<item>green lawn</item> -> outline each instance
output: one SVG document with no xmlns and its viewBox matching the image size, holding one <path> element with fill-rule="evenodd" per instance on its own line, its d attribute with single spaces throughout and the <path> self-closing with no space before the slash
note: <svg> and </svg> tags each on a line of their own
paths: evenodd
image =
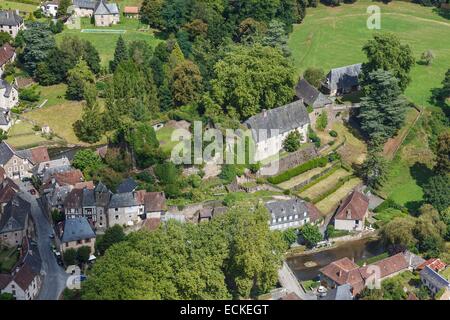
<svg viewBox="0 0 450 320">
<path fill-rule="evenodd" d="M 337 170 L 333 173 L 333 174 L 316 184 L 311 187 L 300 193 L 300 197 L 305 198 L 313 199 L 316 198 L 325 192 L 333 188 L 338 183 L 339 179 L 347 176 L 351 174 L 345 170 L 341 168 Z"/>
<path fill-rule="evenodd" d="M 359 178 L 355 178 L 348 181 L 341 187 L 335 192 L 330 195 L 321 201 L 315 204 L 318 209 L 325 215 L 331 213 L 331 211 L 335 209 L 341 200 L 345 198 L 355 187 L 361 183 L 361 181 Z"/>
<path fill-rule="evenodd" d="M 96 27 L 90 23 L 90 18 L 82 18 L 82 22 L 81 29 L 121 30 L 125 30 L 125 32 L 122 36 L 126 42 L 141 40 L 147 41 L 153 47 L 157 45 L 161 40 L 155 38 L 153 30 L 149 29 L 147 25 L 141 24 L 138 19 L 131 19 L 121 16 L 119 24 L 108 27 Z M 113 57 L 116 43 L 120 35 L 121 34 L 106 33 L 102 34 L 98 33 L 87 33 L 77 29 L 68 29 L 67 26 L 62 33 L 56 35 L 56 39 L 59 44 L 63 37 L 67 35 L 76 36 L 89 41 L 95 46 L 99 53 L 102 61 L 102 65 L 107 66 L 109 62 Z"/>
<path fill-rule="evenodd" d="M 377 32 L 391 32 L 396 34 L 402 41 L 410 45 L 417 59 L 423 51 L 430 49 L 435 53 L 436 57 L 431 66 L 423 66 L 416 64 L 411 73 L 412 81 L 405 93 L 408 98 L 420 105 L 429 105 L 430 90 L 439 87 L 446 71 L 450 65 L 450 21 L 433 12 L 433 9 L 414 4 L 398 1 L 386 5 L 381 2 L 376 3 L 381 9 L 381 30 L 369 30 L 366 26 L 366 20 L 368 16 L 366 12 L 368 5 L 373 3 L 367 0 L 361 0 L 354 4 L 344 4 L 337 8 L 326 7 L 320 4 L 317 8 L 308 8 L 306 17 L 302 24 L 295 26 L 289 40 L 297 76 L 308 67 L 312 66 L 321 67 L 327 72 L 331 68 L 365 61 L 365 55 L 360 48 Z"/>
<path fill-rule="evenodd" d="M 37 10 L 38 4 L 27 4 L 18 2 L 10 1 L 0 0 L 0 8 L 3 10 L 14 10 L 16 9 L 22 12 L 32 12 L 36 10 Z"/>
<path fill-rule="evenodd" d="M 20 121 L 13 125 L 8 132 L 8 137 L 7 141 L 13 146 L 17 149 L 24 149 L 46 144 L 53 143 L 57 142 L 57 138 L 51 141 L 42 136 L 40 133 L 33 130 L 33 126 L 31 123 L 24 121 Z"/>
<path fill-rule="evenodd" d="M 324 167 L 320 167 L 312 169 L 289 180 L 281 183 L 277 185 L 279 187 L 283 189 L 290 189 L 310 179 L 324 170 L 328 169 L 331 165 L 331 163 L 326 163 L 328 164 Z"/>
<path fill-rule="evenodd" d="M 12 268 L 13 268 L 17 261 L 19 256 L 19 252 L 18 252 L 16 247 L 12 248 L 4 248 L 0 249 L 0 272 L 10 272 Z"/>
</svg>

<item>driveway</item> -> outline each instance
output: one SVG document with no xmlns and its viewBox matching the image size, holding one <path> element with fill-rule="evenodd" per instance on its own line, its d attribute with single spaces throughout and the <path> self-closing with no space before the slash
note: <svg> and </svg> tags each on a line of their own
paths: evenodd
<svg viewBox="0 0 450 320">
<path fill-rule="evenodd" d="M 37 242 L 42 262 L 42 266 L 41 271 L 43 278 L 41 289 L 37 299 L 40 300 L 57 300 L 66 286 L 68 275 L 62 267 L 58 265 L 57 261 L 51 249 L 53 242 L 50 238 L 49 235 L 54 232 L 52 226 L 44 213 L 35 196 L 32 196 L 28 191 L 31 186 L 27 183 L 19 183 L 24 198 L 31 203 L 31 213 L 36 226 L 36 230 Z"/>
</svg>

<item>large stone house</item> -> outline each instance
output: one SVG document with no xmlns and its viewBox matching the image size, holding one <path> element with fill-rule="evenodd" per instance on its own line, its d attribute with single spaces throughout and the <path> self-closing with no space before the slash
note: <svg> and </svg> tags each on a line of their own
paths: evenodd
<svg viewBox="0 0 450 320">
<path fill-rule="evenodd" d="M 18 92 L 17 88 L 15 84 L 10 84 L 6 81 L 2 79 L 0 79 L 0 108 L 9 110 L 13 108 L 19 103 Z"/>
<path fill-rule="evenodd" d="M 368 213 L 369 199 L 365 195 L 358 191 L 354 190 L 343 202 L 340 206 L 334 218 L 334 225 L 336 230 L 356 231 L 360 231 L 364 230 L 365 223 Z"/>
<path fill-rule="evenodd" d="M 104 184 L 100 182 L 94 189 L 95 200 L 96 212 L 94 224 L 96 228 L 103 229 L 108 227 L 108 209 L 110 200 L 112 193 Z"/>
<path fill-rule="evenodd" d="M 0 11 L 0 31 L 10 34 L 14 39 L 16 37 L 19 31 L 25 28 L 23 18 L 19 15 L 19 11 L 18 10 L 12 11 L 14 10 L 9 10 L 5 11 Z"/>
<path fill-rule="evenodd" d="M 62 253 L 71 248 L 76 250 L 81 247 L 86 246 L 91 247 L 91 253 L 95 253 L 95 242 L 96 236 L 91 226 L 86 218 L 82 217 L 74 217 L 76 218 L 66 219 L 64 223 L 63 233 L 61 237 L 61 245 L 60 249 Z"/>
<path fill-rule="evenodd" d="M 253 140 L 255 144 L 255 153 L 253 157 L 254 161 L 259 161 L 279 153 L 283 147 L 283 142 L 289 133 L 295 130 L 300 133 L 302 142 L 307 142 L 307 137 L 308 129 L 310 122 L 307 111 L 304 104 L 299 100 L 287 105 L 273 109 L 264 111 L 248 119 L 245 124 L 251 131 Z"/>
<path fill-rule="evenodd" d="M 4 71 L 7 64 L 14 62 L 16 55 L 15 49 L 8 43 L 5 43 L 4 45 L 0 47 L 0 77 L 1 77 Z"/>
<path fill-rule="evenodd" d="M 39 147 L 31 149 L 17 151 L 10 146 L 7 142 L 3 141 L 0 144 L 0 166 L 4 168 L 7 176 L 12 179 L 21 179 L 25 177 L 31 177 L 32 175 L 31 171 L 33 167 L 41 162 L 49 160 L 47 149 L 44 147 Z"/>
<path fill-rule="evenodd" d="M 35 244 L 31 244 L 30 239 L 24 238 L 22 242 L 22 246 L 20 250 L 20 254 L 19 261 L 10 273 L 6 273 L 0 274 L 0 293 L 9 293 L 17 300 L 31 300 L 36 298 L 40 290 L 42 282 L 41 275 L 41 267 L 42 263 L 38 248 Z"/>
<path fill-rule="evenodd" d="M 93 0 L 73 0 L 73 5 L 74 15 L 78 17 L 92 17 L 94 13 L 94 11 L 96 7 L 97 1 Z"/>
<path fill-rule="evenodd" d="M 325 80 L 323 84 L 323 89 L 331 96 L 338 96 L 349 93 L 359 90 L 359 75 L 361 72 L 362 63 L 331 69 L 327 75 Z"/>
<path fill-rule="evenodd" d="M 34 234 L 34 223 L 31 214 L 31 204 L 20 197 L 20 196 L 16 195 L 9 201 L 3 209 L 0 220 L 0 244 L 11 247 L 20 245 L 23 238 L 26 237 L 32 237 Z"/>
<path fill-rule="evenodd" d="M 126 193 L 120 193 L 112 195 L 109 206 L 108 211 L 108 218 L 109 228 L 117 224 L 124 226 L 132 226 L 137 224 L 145 218 L 144 205 L 138 201 L 138 193 L 134 192 L 130 192 Z"/>
<path fill-rule="evenodd" d="M 108 3 L 104 0 L 100 0 L 96 5 L 94 12 L 94 16 L 95 26 L 110 26 L 118 23 L 120 19 L 119 8 L 118 10 L 117 4 L 113 3 Z"/>
<path fill-rule="evenodd" d="M 313 205 L 298 198 L 287 200 L 272 200 L 265 203 L 265 205 L 269 212 L 270 216 L 269 224 L 271 230 L 284 230 L 290 228 L 298 228 L 308 223 L 313 223 L 317 222 L 320 216 L 319 210 Z"/>
</svg>

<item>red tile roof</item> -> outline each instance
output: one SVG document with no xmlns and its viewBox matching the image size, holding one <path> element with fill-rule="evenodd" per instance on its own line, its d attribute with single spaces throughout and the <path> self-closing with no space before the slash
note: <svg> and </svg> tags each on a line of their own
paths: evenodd
<svg viewBox="0 0 450 320">
<path fill-rule="evenodd" d="M 47 183 L 51 182 L 52 178 L 54 178 L 57 183 L 61 186 L 66 185 L 70 185 L 74 186 L 78 183 L 83 182 L 84 179 L 81 171 L 77 169 L 76 169 L 64 172 L 56 173 L 51 177 Z"/>
<path fill-rule="evenodd" d="M 166 200 L 164 192 L 147 192 L 145 195 L 145 211 L 148 212 L 152 212 L 165 211 L 166 209 Z"/>
<path fill-rule="evenodd" d="M 51 161 L 50 160 L 50 159 L 47 148 L 45 147 L 35 147 L 37 148 L 30 149 L 32 157 L 33 163 L 36 164 L 43 162 Z"/>
<path fill-rule="evenodd" d="M 15 53 L 15 49 L 8 43 L 6 43 L 1 47 L 0 48 L 0 66 L 2 66 L 10 61 L 13 57 Z"/>
<path fill-rule="evenodd" d="M 82 206 L 83 189 L 73 189 L 67 196 L 64 202 L 64 207 L 67 209 L 77 208 L 81 208 Z"/>
<path fill-rule="evenodd" d="M 87 188 L 85 189 L 91 190 L 95 189 L 95 186 L 93 181 L 88 181 L 84 182 L 81 182 L 77 183 L 74 185 L 74 189 L 82 189 Z"/>
<path fill-rule="evenodd" d="M 434 270 L 434 271 L 438 272 L 446 268 L 446 264 L 443 262 L 438 258 L 431 258 L 423 263 L 417 267 L 418 270 L 422 270 L 423 269 L 427 266 Z"/>
<path fill-rule="evenodd" d="M 353 289 L 352 293 L 355 295 L 361 291 L 364 287 L 364 281 L 359 271 L 359 267 L 352 261 L 346 257 L 333 262 L 326 266 L 320 269 L 321 273 L 335 282 L 339 285 L 347 284 L 351 285 Z"/>
<path fill-rule="evenodd" d="M 313 204 L 308 202 L 305 203 L 308 210 L 309 215 L 311 223 L 316 221 L 321 217 L 321 213 L 319 209 Z"/>
<path fill-rule="evenodd" d="M 367 266 L 360 268 L 361 275 L 365 280 L 374 272 L 367 272 L 368 266 L 378 266 L 380 271 L 380 275 L 381 279 L 398 272 L 407 269 L 409 266 L 409 264 L 405 257 L 404 253 L 399 253 L 395 255 L 387 258 L 386 258 Z"/>
<path fill-rule="evenodd" d="M 36 276 L 37 276 L 26 263 L 20 269 L 14 276 L 14 280 L 24 291 L 27 290 L 30 285 Z"/>
<path fill-rule="evenodd" d="M 1 189 L 0 190 L 0 203 L 5 203 L 9 202 L 13 198 L 16 193 L 16 191 L 12 186 L 8 185 Z"/>
<path fill-rule="evenodd" d="M 125 5 L 123 13 L 124 11 L 124 13 L 133 14 L 138 14 L 139 12 L 139 7 L 133 6 L 126 6 Z"/>
<path fill-rule="evenodd" d="M 365 195 L 360 192 L 355 190 L 347 197 L 341 205 L 334 219 L 345 220 L 363 220 L 365 216 L 368 209 L 369 201 Z"/>
</svg>

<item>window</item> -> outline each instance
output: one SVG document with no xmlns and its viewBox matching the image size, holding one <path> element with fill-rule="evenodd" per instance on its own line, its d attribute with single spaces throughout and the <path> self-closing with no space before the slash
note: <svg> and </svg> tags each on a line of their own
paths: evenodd
<svg viewBox="0 0 450 320">
<path fill-rule="evenodd" d="M 115 208 L 116 213 L 118 210 L 118 208 Z"/>
<path fill-rule="evenodd" d="M 119 219 L 119 215 L 116 215 L 115 218 L 117 221 Z"/>
<path fill-rule="evenodd" d="M 81 240 L 77 240 L 77 244 L 82 244 L 82 241 Z"/>
<path fill-rule="evenodd" d="M 355 220 L 355 225 L 358 226 L 359 224 L 359 220 Z"/>
</svg>

